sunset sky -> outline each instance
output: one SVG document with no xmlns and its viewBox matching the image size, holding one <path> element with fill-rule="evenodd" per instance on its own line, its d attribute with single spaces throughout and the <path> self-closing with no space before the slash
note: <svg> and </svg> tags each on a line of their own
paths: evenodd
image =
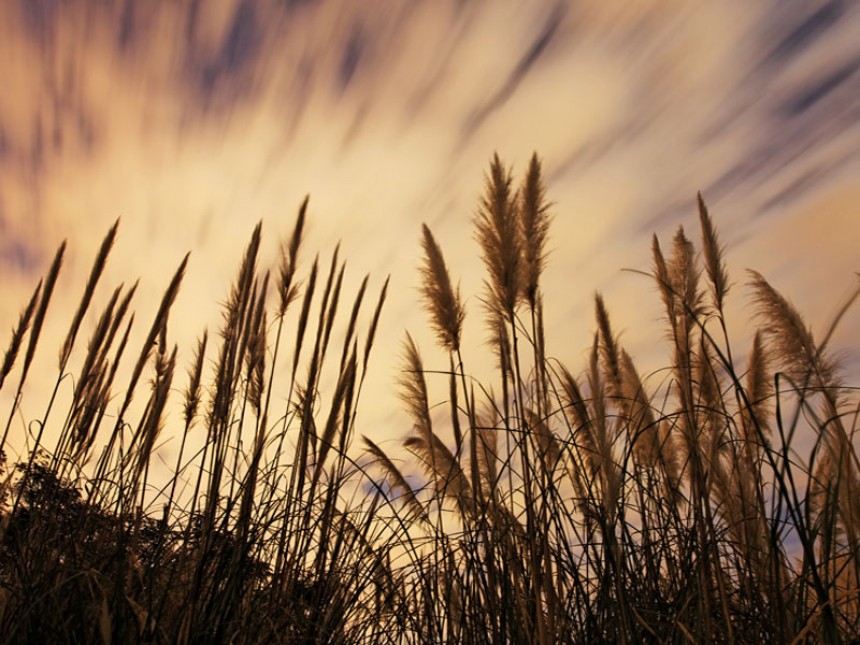
<svg viewBox="0 0 860 645">
<path fill-rule="evenodd" d="M 750 338 L 744 268 L 756 268 L 797 305 L 819 336 L 857 282 L 860 269 L 860 3 L 852 1 L 750 0 L 611 0 L 567 2 L 518 2 L 503 0 L 392 0 L 132 1 L 0 0 L 0 327 L 7 335 L 61 240 L 69 239 L 69 254 L 40 346 L 48 366 L 53 362 L 103 234 L 120 217 L 119 238 L 93 311 L 95 316 L 116 284 L 141 279 L 135 308 L 145 328 L 174 269 L 190 249 L 191 261 L 170 325 L 184 371 L 195 339 L 207 325 L 213 332 L 245 244 L 258 220 L 263 220 L 265 258 L 272 259 L 291 230 L 300 200 L 310 193 L 308 234 L 301 261 L 306 271 L 316 251 L 326 260 L 339 239 L 353 288 L 367 272 L 373 294 L 393 276 L 363 410 L 364 434 L 393 439 L 406 433 L 393 391 L 401 339 L 408 328 L 433 355 L 417 287 L 421 223 L 431 226 L 467 299 L 466 359 L 486 355 L 479 302 L 482 276 L 471 224 L 490 158 L 496 151 L 519 178 L 534 150 L 542 157 L 553 219 L 545 287 L 550 352 L 578 372 L 590 342 L 594 291 L 602 292 L 623 340 L 646 371 L 660 366 L 659 298 L 646 278 L 622 269 L 649 270 L 651 234 L 667 241 L 680 223 L 697 239 L 696 192 L 701 189 L 722 237 L 734 286 L 730 301 L 740 343 Z M 860 376 L 860 308 L 852 309 L 834 340 L 851 375 Z M 22 404 L 24 418 L 41 410 L 36 393 Z"/>
</svg>

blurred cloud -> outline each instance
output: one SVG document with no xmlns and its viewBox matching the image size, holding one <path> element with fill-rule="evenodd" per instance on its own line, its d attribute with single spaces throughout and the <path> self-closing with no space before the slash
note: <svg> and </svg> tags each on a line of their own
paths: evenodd
<svg viewBox="0 0 860 645">
<path fill-rule="evenodd" d="M 559 358 L 577 365 L 590 340 L 592 293 L 600 289 L 633 351 L 649 355 L 659 303 L 642 278 L 621 272 L 622 267 L 648 270 L 650 234 L 667 238 L 680 222 L 695 231 L 695 193 L 701 188 L 730 251 L 735 281 L 742 283 L 746 265 L 760 270 L 823 325 L 817 313 L 856 281 L 860 160 L 860 9 L 852 2 L 772 1 L 704 3 L 682 0 L 523 3 L 510 1 L 375 2 L 250 0 L 114 2 L 23 0 L 0 3 L 0 212 L 1 328 L 9 329 L 60 240 L 70 239 L 70 260 L 54 312 L 72 309 L 102 235 L 118 216 L 123 220 L 106 284 L 141 279 L 137 310 L 153 312 L 164 285 L 187 249 L 194 254 L 170 333 L 187 349 L 205 324 L 214 327 L 243 245 L 257 220 L 264 219 L 270 259 L 289 230 L 302 196 L 312 194 L 307 251 L 329 251 L 340 238 L 355 281 L 369 271 L 377 288 L 389 272 L 394 278 L 381 338 L 400 340 L 405 326 L 426 340 L 416 290 L 420 222 L 431 225 L 470 300 L 473 354 L 482 337 L 477 299 L 482 279 L 470 225 L 489 158 L 495 150 L 520 172 L 534 149 L 543 157 L 555 214 L 546 284 L 550 343 Z M 376 353 L 375 380 L 366 393 L 389 403 L 399 343 L 390 341 Z M 860 318 L 853 314 L 843 323 L 842 343 L 860 337 Z M 397 437 L 402 428 L 377 426 L 373 431 Z M 375 413 L 383 420 L 398 414 L 387 409 Z"/>
</svg>

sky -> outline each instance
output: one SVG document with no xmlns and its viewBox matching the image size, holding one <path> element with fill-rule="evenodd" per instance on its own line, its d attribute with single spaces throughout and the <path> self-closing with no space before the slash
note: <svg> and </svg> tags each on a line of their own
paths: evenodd
<svg viewBox="0 0 860 645">
<path fill-rule="evenodd" d="M 291 230 L 300 200 L 311 195 L 303 268 L 317 251 L 326 259 L 339 240 L 353 288 L 367 272 L 373 294 L 390 274 L 391 286 L 366 391 L 362 432 L 383 443 L 407 433 L 394 391 L 401 340 L 407 328 L 429 349 L 432 340 L 417 292 L 421 223 L 430 225 L 467 300 L 466 360 L 477 364 L 486 353 L 479 301 L 482 277 L 472 222 L 490 159 L 496 151 L 519 178 L 534 150 L 541 156 L 553 218 L 544 286 L 549 352 L 578 372 L 591 343 L 594 292 L 603 292 L 615 325 L 644 372 L 664 365 L 659 299 L 647 278 L 624 269 L 649 270 L 652 233 L 668 243 L 678 224 L 697 236 L 696 193 L 701 190 L 726 246 L 730 274 L 732 327 L 744 343 L 750 336 L 744 269 L 756 268 L 797 305 L 819 336 L 859 278 L 860 257 L 860 2 L 782 0 L 614 0 L 563 2 L 491 0 L 146 0 L 0 0 L 0 330 L 10 330 L 61 240 L 69 239 L 69 254 L 48 321 L 42 351 L 54 360 L 102 235 L 120 217 L 118 240 L 93 311 L 97 313 L 116 283 L 141 280 L 135 306 L 142 321 L 150 320 L 168 280 L 186 252 L 192 252 L 186 281 L 171 318 L 171 331 L 184 366 L 203 327 L 214 330 L 246 240 L 262 219 L 264 257 L 272 259 Z M 860 314 L 849 312 L 833 342 L 849 373 L 860 376 Z M 22 403 L 25 415 L 40 410 L 38 392 Z"/>
</svg>

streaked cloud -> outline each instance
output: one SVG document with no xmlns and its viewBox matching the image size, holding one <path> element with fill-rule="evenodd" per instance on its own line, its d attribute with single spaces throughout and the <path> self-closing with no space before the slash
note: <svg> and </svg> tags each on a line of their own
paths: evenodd
<svg viewBox="0 0 860 645">
<path fill-rule="evenodd" d="M 479 294 L 481 276 L 470 223 L 488 160 L 495 150 L 521 171 L 533 149 L 543 156 L 555 215 L 547 280 L 548 321 L 557 356 L 577 366 L 590 338 L 592 293 L 602 290 L 629 343 L 648 355 L 660 307 L 643 279 L 620 271 L 623 267 L 647 270 L 650 234 L 668 237 L 679 223 L 695 228 L 695 193 L 701 188 L 730 251 L 735 280 L 742 283 L 744 266 L 757 267 L 822 325 L 821 311 L 854 284 L 860 228 L 856 187 L 860 169 L 860 11 L 854 2 L 699 2 L 680 0 L 577 2 L 402 1 L 68 2 L 25 0 L 0 4 L 0 68 L 5 98 L 0 101 L 0 260 L 3 272 L 1 327 L 8 329 L 61 239 L 70 239 L 70 261 L 57 311 L 72 309 L 101 236 L 118 216 L 123 222 L 109 270 L 113 282 L 142 278 L 137 309 L 149 312 L 186 249 L 194 253 L 171 333 L 188 349 L 204 324 L 214 326 L 242 247 L 257 220 L 264 219 L 270 258 L 304 194 L 311 193 L 308 249 L 329 251 L 340 238 L 354 278 L 371 271 L 376 286 L 392 273 L 392 292 L 382 334 L 392 341 L 378 352 L 369 397 L 384 397 L 392 382 L 402 330 L 425 331 L 414 291 L 421 221 L 431 225 L 466 293 Z M 854 314 L 844 321 L 841 343 L 860 337 L 860 317 Z M 475 345 L 482 338 L 480 325 L 471 320 Z M 744 295 L 736 288 L 739 316 Z"/>
</svg>

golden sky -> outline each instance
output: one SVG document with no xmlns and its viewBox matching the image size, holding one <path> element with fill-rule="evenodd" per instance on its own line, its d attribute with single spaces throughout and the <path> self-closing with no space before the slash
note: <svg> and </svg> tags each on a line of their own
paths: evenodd
<svg viewBox="0 0 860 645">
<path fill-rule="evenodd" d="M 340 239 L 353 288 L 366 272 L 374 294 L 390 273 L 392 280 L 366 395 L 363 432 L 382 440 L 406 433 L 393 391 L 400 341 L 408 328 L 433 356 L 417 290 L 421 222 L 431 226 L 468 301 L 467 359 L 485 355 L 479 302 L 482 277 L 471 225 L 488 162 L 495 151 L 520 174 L 533 150 L 542 157 L 554 217 L 545 287 L 550 352 L 578 371 L 591 340 L 593 293 L 602 291 L 623 339 L 646 370 L 659 368 L 659 301 L 647 279 L 621 269 L 649 270 L 650 235 L 668 240 L 679 223 L 696 234 L 695 191 L 701 190 L 727 246 L 739 336 L 747 315 L 744 268 L 755 268 L 798 305 L 819 334 L 856 282 L 860 258 L 860 3 L 789 0 L 602 0 L 598 2 L 525 2 L 502 0 L 201 0 L 93 1 L 3 0 L 0 14 L 0 329 L 10 330 L 61 240 L 69 239 L 69 252 L 41 349 L 51 365 L 101 238 L 116 218 L 121 218 L 119 237 L 93 315 L 119 282 L 141 280 L 135 308 L 146 322 L 185 251 L 192 250 L 191 264 L 170 324 L 184 366 L 203 326 L 213 330 L 246 241 L 258 220 L 264 221 L 264 256 L 273 259 L 305 193 L 311 195 L 304 268 L 318 250 L 325 259 Z M 855 307 L 835 340 L 850 373 L 860 376 L 860 318 Z M 36 393 L 21 405 L 24 413 L 40 409 Z"/>
</svg>

